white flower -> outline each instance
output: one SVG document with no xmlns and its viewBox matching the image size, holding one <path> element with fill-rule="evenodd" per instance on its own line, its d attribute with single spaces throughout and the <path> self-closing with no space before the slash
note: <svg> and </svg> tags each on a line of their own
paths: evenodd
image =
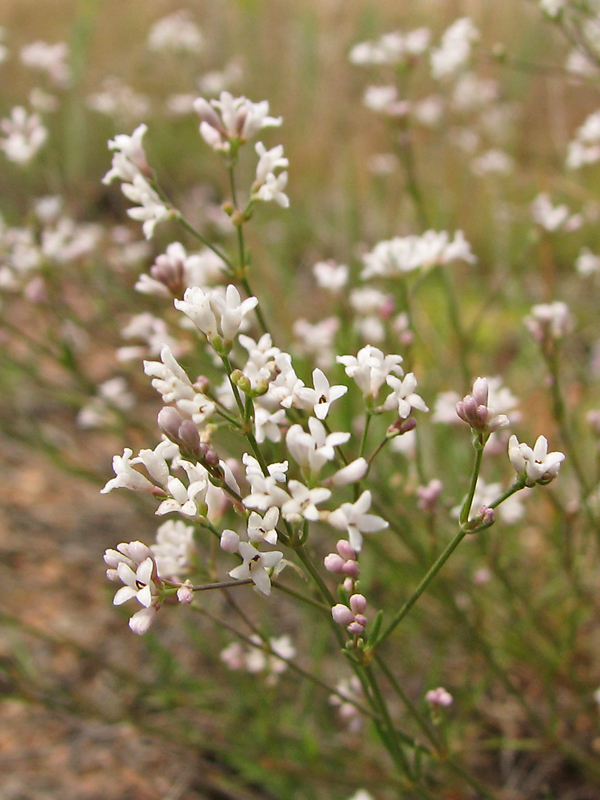
<svg viewBox="0 0 600 800">
<path fill-rule="evenodd" d="M 249 517 L 247 529 L 248 538 L 251 543 L 267 542 L 268 544 L 275 545 L 277 541 L 277 535 L 276 526 L 279 519 L 279 510 L 275 507 L 268 509 L 263 518 L 255 512 L 251 512 Z"/>
<path fill-rule="evenodd" d="M 287 500 L 281 504 L 281 508 L 282 516 L 289 522 L 298 522 L 304 519 L 311 521 L 315 521 L 319 519 L 319 513 L 316 507 L 319 504 L 328 500 L 331 496 L 331 491 L 323 487 L 316 487 L 312 489 L 297 481 L 291 480 L 288 484 L 289 494 Z"/>
<path fill-rule="evenodd" d="M 51 44 L 41 41 L 36 41 L 22 48 L 20 55 L 22 63 L 31 68 L 45 72 L 56 85 L 63 87 L 68 85 L 71 77 L 69 68 L 66 62 L 68 54 L 68 45 L 64 42 L 59 42 L 55 44 Z"/>
<path fill-rule="evenodd" d="M 403 369 L 398 366 L 403 359 L 398 355 L 384 355 L 382 351 L 375 347 L 368 345 L 359 351 L 356 357 L 350 356 L 338 356 L 336 361 L 344 365 L 347 376 L 353 378 L 365 397 L 375 398 L 389 374 L 403 375 Z"/>
<path fill-rule="evenodd" d="M 48 131 L 41 123 L 40 117 L 36 114 L 28 115 L 27 111 L 21 105 L 12 109 L 10 118 L 0 119 L 0 127 L 6 138 L 0 139 L 0 147 L 5 153 L 7 158 L 14 163 L 21 164 L 28 163 L 35 155 L 47 139 Z"/>
<path fill-rule="evenodd" d="M 181 10 L 157 20 L 151 28 L 148 36 L 147 45 L 150 51 L 161 52 L 170 50 L 176 52 L 199 53 L 203 50 L 204 42 L 202 34 L 197 25 L 192 21 L 190 13 L 186 10 Z"/>
<path fill-rule="evenodd" d="M 188 479 L 188 487 L 183 482 L 177 478 L 169 476 L 166 482 L 166 489 L 170 497 L 161 503 L 155 513 L 161 515 L 175 511 L 187 517 L 193 518 L 207 516 L 208 512 L 207 501 L 207 493 L 210 485 L 206 469 L 201 464 L 194 464 L 180 459 L 178 463 L 186 471 Z"/>
<path fill-rule="evenodd" d="M 244 97 L 234 98 L 229 92 L 223 91 L 218 100 L 211 99 L 210 103 L 203 98 L 197 98 L 194 103 L 194 109 L 202 119 L 200 127 L 200 133 L 208 144 L 215 149 L 226 152 L 230 150 L 232 142 L 244 142 L 251 138 L 264 127 L 281 125 L 282 119 L 268 116 L 269 108 L 268 101 L 254 103 Z"/>
<path fill-rule="evenodd" d="M 194 551 L 194 528 L 185 524 L 182 520 L 168 520 L 157 529 L 156 543 L 150 547 L 156 564 L 158 576 L 162 578 L 178 578 L 190 568 L 190 564 Z"/>
<path fill-rule="evenodd" d="M 548 337 L 552 339 L 557 340 L 562 338 L 572 331 L 573 327 L 573 320 L 568 307 L 563 301 L 556 301 L 549 304 L 539 304 L 532 307 L 531 314 L 524 318 L 524 322 L 528 329 L 537 340 L 541 342 Z"/>
<path fill-rule="evenodd" d="M 417 385 L 417 381 L 413 373 L 408 373 L 403 379 L 390 375 L 386 378 L 386 382 L 394 391 L 386 399 L 383 406 L 383 410 L 392 410 L 397 408 L 399 417 L 405 419 L 409 416 L 413 408 L 426 412 L 429 410 L 422 398 L 414 392 Z"/>
<path fill-rule="evenodd" d="M 518 475 L 527 475 L 527 486 L 532 486 L 536 483 L 547 484 L 558 475 L 560 467 L 566 456 L 560 451 L 548 453 L 548 442 L 544 436 L 539 436 L 533 448 L 524 443 L 520 443 L 514 434 L 509 438 L 508 453 L 511 463 Z"/>
<path fill-rule="evenodd" d="M 265 180 L 256 193 L 251 196 L 256 199 L 267 202 L 274 201 L 284 208 L 289 207 L 289 199 L 283 190 L 287 187 L 288 173 L 283 172 L 276 176 L 272 173 L 266 175 Z"/>
<path fill-rule="evenodd" d="M 260 444 L 266 439 L 273 442 L 279 442 L 281 439 L 281 430 L 279 426 L 285 423 L 286 413 L 284 409 L 280 409 L 272 413 L 267 409 L 258 405 L 255 409 L 254 419 L 256 440 Z"/>
<path fill-rule="evenodd" d="M 379 242 L 371 252 L 362 257 L 365 265 L 360 277 L 364 280 L 374 277 L 393 277 L 417 269 L 429 269 L 437 265 L 443 265 L 455 260 L 463 260 L 468 263 L 475 263 L 476 259 L 462 231 L 456 231 L 452 240 L 446 231 L 438 232 L 430 230 L 419 236 L 396 237 L 391 240 Z"/>
<path fill-rule="evenodd" d="M 580 275 L 587 276 L 595 273 L 600 272 L 600 256 L 596 255 L 588 248 L 584 246 L 581 250 L 576 260 L 575 265 L 577 271 Z"/>
<path fill-rule="evenodd" d="M 331 403 L 343 396 L 348 390 L 348 386 L 342 385 L 330 386 L 328 379 L 322 371 L 317 368 L 312 372 L 313 378 L 314 390 L 307 387 L 302 388 L 298 393 L 302 400 L 313 406 L 313 411 L 315 415 L 319 420 L 323 420 L 327 417 Z"/>
<path fill-rule="evenodd" d="M 349 55 L 349 59 L 353 64 L 363 66 L 384 65 L 392 65 L 411 61 L 417 56 L 421 54 L 428 48 L 431 34 L 429 29 L 422 27 L 406 33 L 396 31 L 382 35 L 378 40 L 362 42 L 354 46 Z"/>
<path fill-rule="evenodd" d="M 278 145 L 267 151 L 262 142 L 256 142 L 255 149 L 260 158 L 256 168 L 256 176 L 254 184 L 254 188 L 256 189 L 264 184 L 269 174 L 275 174 L 277 169 L 286 169 L 289 165 L 289 160 L 283 156 L 283 145 Z"/>
<path fill-rule="evenodd" d="M 152 493 L 156 493 L 156 486 L 140 473 L 131 467 L 131 457 L 134 453 L 130 448 L 125 448 L 122 456 L 114 455 L 112 464 L 116 477 L 108 481 L 100 493 L 107 493 L 116 488 L 126 488 L 131 490 Z"/>
<path fill-rule="evenodd" d="M 174 306 L 188 316 L 198 329 L 206 335 L 211 344 L 219 343 L 219 338 L 226 349 L 230 349 L 242 323 L 243 318 L 258 304 L 258 299 L 254 297 L 249 297 L 242 302 L 238 291 L 235 286 L 228 284 L 224 298 L 218 290 L 204 290 L 199 287 L 191 287 L 186 290 L 183 301 L 175 300 Z"/>
<path fill-rule="evenodd" d="M 149 173 L 149 167 L 142 140 L 147 130 L 146 124 L 142 124 L 134 130 L 131 136 L 123 134 L 117 134 L 113 140 L 109 140 L 108 145 L 109 149 L 114 152 L 112 169 L 104 176 L 102 183 L 109 184 L 115 177 L 127 182 L 132 182 L 133 178 L 138 172 Z M 130 164 L 124 164 L 124 158 Z"/>
<path fill-rule="evenodd" d="M 195 392 L 190 380 L 186 373 L 174 357 L 169 345 L 165 344 L 161 350 L 161 362 L 143 361 L 143 367 L 146 375 L 153 377 L 152 385 L 161 395 L 164 403 L 168 404 L 183 399 L 189 400 L 194 398 Z"/>
<path fill-rule="evenodd" d="M 575 230 L 582 226 L 582 218 L 580 214 L 571 215 L 570 210 L 566 204 L 561 204 L 557 206 L 553 206 L 547 193 L 541 193 L 534 200 L 531 205 L 532 216 L 535 222 L 548 232 L 554 232 L 561 229 L 567 232 Z"/>
<path fill-rule="evenodd" d="M 239 552 L 243 559 L 243 563 L 229 572 L 230 576 L 237 580 L 251 579 L 259 590 L 265 595 L 269 595 L 271 590 L 271 575 L 276 575 L 278 566 L 283 558 L 283 553 L 278 551 L 260 552 L 251 544 L 247 542 L 239 542 Z"/>
<path fill-rule="evenodd" d="M 433 77 L 438 79 L 449 77 L 456 73 L 459 69 L 465 65 L 470 57 L 472 44 L 478 40 L 480 34 L 469 17 L 464 17 L 456 20 L 443 34 L 439 47 L 431 52 L 431 64 Z"/>
<path fill-rule="evenodd" d="M 293 330 L 296 341 L 297 349 L 301 354 L 313 357 L 318 367 L 324 369 L 331 367 L 334 361 L 333 345 L 335 341 L 335 337 L 340 325 L 339 317 L 328 317 L 314 324 L 302 318 L 296 319 L 293 325 Z"/>
<path fill-rule="evenodd" d="M 342 432 L 327 433 L 325 428 L 319 420 L 310 417 L 308 421 L 310 433 L 304 431 L 299 424 L 292 425 L 286 435 L 286 445 L 290 453 L 302 469 L 310 472 L 311 476 L 316 477 L 324 465 L 335 458 L 335 448 L 347 442 L 350 437 L 350 433 Z"/>
<path fill-rule="evenodd" d="M 160 605 L 161 597 L 160 590 L 161 582 L 156 569 L 156 564 L 149 549 L 140 542 L 132 542 L 119 544 L 116 550 L 106 550 L 104 560 L 110 566 L 106 576 L 113 580 L 121 580 L 124 585 L 116 593 L 113 601 L 114 605 L 120 605 L 135 598 L 144 608 L 130 618 L 129 625 L 132 631 L 137 634 L 143 634 L 148 630 Z"/>
<path fill-rule="evenodd" d="M 326 520 L 339 530 L 344 530 L 348 532 L 350 545 L 357 552 L 361 552 L 363 540 L 362 533 L 374 533 L 389 527 L 388 522 L 378 516 L 367 513 L 371 505 L 371 491 L 365 490 L 355 503 L 345 503 L 339 508 L 329 514 Z"/>
<path fill-rule="evenodd" d="M 347 283 L 348 279 L 349 270 L 346 265 L 338 265 L 335 261 L 330 260 L 322 262 L 318 262 L 314 265 L 312 270 L 318 286 L 326 289 L 334 293 L 339 293 Z"/>
<path fill-rule="evenodd" d="M 133 219 L 143 222 L 143 231 L 147 240 L 152 238 L 156 224 L 170 218 L 173 214 L 172 209 L 165 205 L 156 192 L 141 174 L 135 174 L 131 183 L 123 183 L 121 188 L 123 193 L 128 199 L 139 206 L 128 210 L 128 215 Z"/>
</svg>

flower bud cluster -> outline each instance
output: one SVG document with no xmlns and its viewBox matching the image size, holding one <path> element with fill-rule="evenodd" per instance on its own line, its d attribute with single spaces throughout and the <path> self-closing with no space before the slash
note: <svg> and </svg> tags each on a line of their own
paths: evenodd
<svg viewBox="0 0 600 800">
<path fill-rule="evenodd" d="M 353 594 L 349 599 L 349 606 L 342 604 L 336 604 L 332 609 L 332 616 L 335 622 L 345 627 L 350 634 L 355 636 L 362 634 L 367 624 L 367 619 L 364 613 L 366 609 L 367 601 L 365 597 L 361 594 Z"/>
<path fill-rule="evenodd" d="M 496 414 L 496 411 L 488 406 L 488 397 L 489 393 L 488 382 L 486 378 L 477 378 L 473 384 L 473 395 L 467 395 L 456 404 L 456 412 L 460 419 L 467 423 L 475 433 L 488 434 L 509 424 L 508 416 L 501 414 Z"/>
<path fill-rule="evenodd" d="M 336 545 L 337 553 L 330 553 L 324 559 L 324 566 L 328 571 L 338 575 L 343 575 L 347 579 L 344 583 L 344 588 L 351 592 L 355 582 L 360 576 L 360 569 L 357 558 L 357 553 L 346 540 L 338 540 Z"/>
</svg>

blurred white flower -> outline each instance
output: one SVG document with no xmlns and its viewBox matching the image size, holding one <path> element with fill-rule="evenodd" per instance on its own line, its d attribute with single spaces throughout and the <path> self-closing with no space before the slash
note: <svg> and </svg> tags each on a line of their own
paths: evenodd
<svg viewBox="0 0 600 800">
<path fill-rule="evenodd" d="M 155 52 L 172 51 L 176 52 L 199 53 L 203 50 L 204 42 L 202 34 L 198 26 L 193 22 L 190 12 L 186 10 L 181 10 L 160 19 L 154 23 L 149 32 L 147 43 L 148 49 Z"/>
<path fill-rule="evenodd" d="M 37 114 L 28 114 L 24 107 L 18 106 L 12 109 L 10 118 L 0 119 L 0 127 L 6 138 L 0 138 L 0 146 L 9 160 L 20 165 L 28 163 L 37 153 L 46 140 L 49 132 L 42 124 L 40 118 Z"/>
<path fill-rule="evenodd" d="M 67 64 L 68 46 L 65 42 L 51 44 L 41 41 L 36 41 L 22 48 L 20 54 L 21 61 L 25 66 L 45 72 L 53 83 L 60 87 L 68 86 L 71 76 L 70 70 Z"/>
<path fill-rule="evenodd" d="M 576 259 L 575 266 L 578 273 L 584 276 L 588 276 L 595 273 L 600 272 L 600 256 L 596 255 L 588 248 L 584 246 L 581 250 Z"/>
<path fill-rule="evenodd" d="M 531 211 L 533 220 L 545 230 L 549 232 L 554 232 L 561 229 L 566 232 L 569 232 L 580 228 L 583 221 L 580 214 L 571 214 L 570 210 L 566 204 L 561 204 L 554 207 L 547 193 L 541 193 L 534 200 L 531 205 Z"/>
<path fill-rule="evenodd" d="M 443 34 L 439 47 L 431 51 L 431 65 L 433 77 L 437 79 L 451 77 L 467 63 L 471 55 L 472 46 L 479 38 L 479 32 L 469 17 L 458 18 Z"/>
</svg>

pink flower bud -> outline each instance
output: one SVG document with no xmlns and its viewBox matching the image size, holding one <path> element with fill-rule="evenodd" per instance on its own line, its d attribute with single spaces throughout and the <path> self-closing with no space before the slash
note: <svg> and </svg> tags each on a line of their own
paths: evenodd
<svg viewBox="0 0 600 800">
<path fill-rule="evenodd" d="M 348 541 L 341 539 L 336 543 L 336 548 L 341 557 L 347 560 L 355 560 L 357 555 L 355 550 L 351 547 Z"/>
<path fill-rule="evenodd" d="M 345 575 L 351 578 L 357 579 L 360 575 L 360 568 L 358 562 L 353 560 L 349 560 L 344 563 L 341 572 Z"/>
<path fill-rule="evenodd" d="M 178 588 L 177 593 L 177 597 L 180 603 L 185 604 L 191 604 L 194 599 L 194 593 L 190 587 L 184 584 Z"/>
<path fill-rule="evenodd" d="M 446 691 L 443 687 L 436 688 L 438 689 L 428 691 L 425 696 L 427 702 L 435 706 L 446 707 L 452 704 L 453 698 L 451 694 Z"/>
<path fill-rule="evenodd" d="M 336 604 L 331 611 L 334 621 L 340 625 L 347 626 L 354 622 L 355 616 L 351 610 L 346 606 L 342 604 Z"/>
<path fill-rule="evenodd" d="M 353 591 L 354 587 L 354 579 L 349 577 L 344 580 L 343 585 L 344 590 L 349 593 Z"/>
<path fill-rule="evenodd" d="M 324 559 L 324 565 L 327 571 L 338 574 L 343 574 L 344 568 L 345 563 L 343 558 L 339 555 L 334 553 L 329 553 Z"/>
<path fill-rule="evenodd" d="M 367 605 L 367 601 L 365 597 L 361 594 L 355 594 L 351 596 L 349 601 L 351 609 L 355 615 L 364 613 Z"/>
<path fill-rule="evenodd" d="M 354 621 L 349 625 L 347 627 L 348 632 L 353 635 L 358 635 L 362 633 L 365 627 L 358 622 Z"/>
<path fill-rule="evenodd" d="M 362 626 L 364 628 L 367 624 L 367 618 L 363 615 L 358 613 L 355 617 L 355 622 Z"/>
<path fill-rule="evenodd" d="M 231 530 L 226 529 L 222 532 L 221 536 L 220 543 L 221 548 L 227 552 L 232 553 L 237 552 L 240 541 L 238 534 Z"/>
</svg>

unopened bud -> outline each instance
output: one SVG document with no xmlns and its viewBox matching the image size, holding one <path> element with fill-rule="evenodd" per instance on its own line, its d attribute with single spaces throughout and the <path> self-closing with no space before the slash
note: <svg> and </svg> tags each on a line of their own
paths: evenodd
<svg viewBox="0 0 600 800">
<path fill-rule="evenodd" d="M 159 427 L 168 438 L 177 444 L 179 440 L 179 429 L 184 420 L 175 408 L 168 406 L 163 408 L 162 408 L 158 415 L 157 420 Z"/>
<path fill-rule="evenodd" d="M 349 560 L 344 563 L 341 572 L 345 575 L 351 578 L 357 579 L 360 575 L 360 568 L 358 562 L 354 560 Z"/>
<path fill-rule="evenodd" d="M 189 585 L 184 584 L 178 588 L 177 593 L 177 598 L 181 604 L 191 604 L 194 599 L 194 593 Z"/>
<path fill-rule="evenodd" d="M 365 627 L 358 622 L 359 621 L 355 621 L 347 626 L 347 630 L 350 634 L 355 635 L 360 635 L 363 631 Z"/>
<path fill-rule="evenodd" d="M 355 616 L 351 609 L 342 604 L 337 604 L 331 608 L 332 616 L 335 622 L 344 626 L 348 626 L 354 622 Z"/>
<path fill-rule="evenodd" d="M 250 394 L 252 392 L 252 388 L 250 380 L 244 374 L 241 370 L 235 369 L 231 374 L 231 380 L 233 384 L 246 394 Z"/>
<path fill-rule="evenodd" d="M 367 602 L 366 598 L 361 594 L 355 594 L 351 596 L 349 601 L 351 610 L 356 614 L 363 614 L 366 608 Z"/>
<path fill-rule="evenodd" d="M 338 552 L 343 559 L 350 560 L 355 560 L 357 553 L 351 546 L 347 540 L 341 539 L 336 543 L 336 548 Z"/>
<path fill-rule="evenodd" d="M 344 560 L 341 556 L 334 553 L 329 553 L 324 559 L 324 565 L 327 571 L 337 574 L 343 574 L 344 564 L 345 564 Z"/>
<path fill-rule="evenodd" d="M 386 434 L 387 438 L 390 438 L 407 433 L 415 429 L 417 425 L 417 421 L 415 417 L 409 417 L 406 419 L 398 418 L 388 429 Z"/>
</svg>

